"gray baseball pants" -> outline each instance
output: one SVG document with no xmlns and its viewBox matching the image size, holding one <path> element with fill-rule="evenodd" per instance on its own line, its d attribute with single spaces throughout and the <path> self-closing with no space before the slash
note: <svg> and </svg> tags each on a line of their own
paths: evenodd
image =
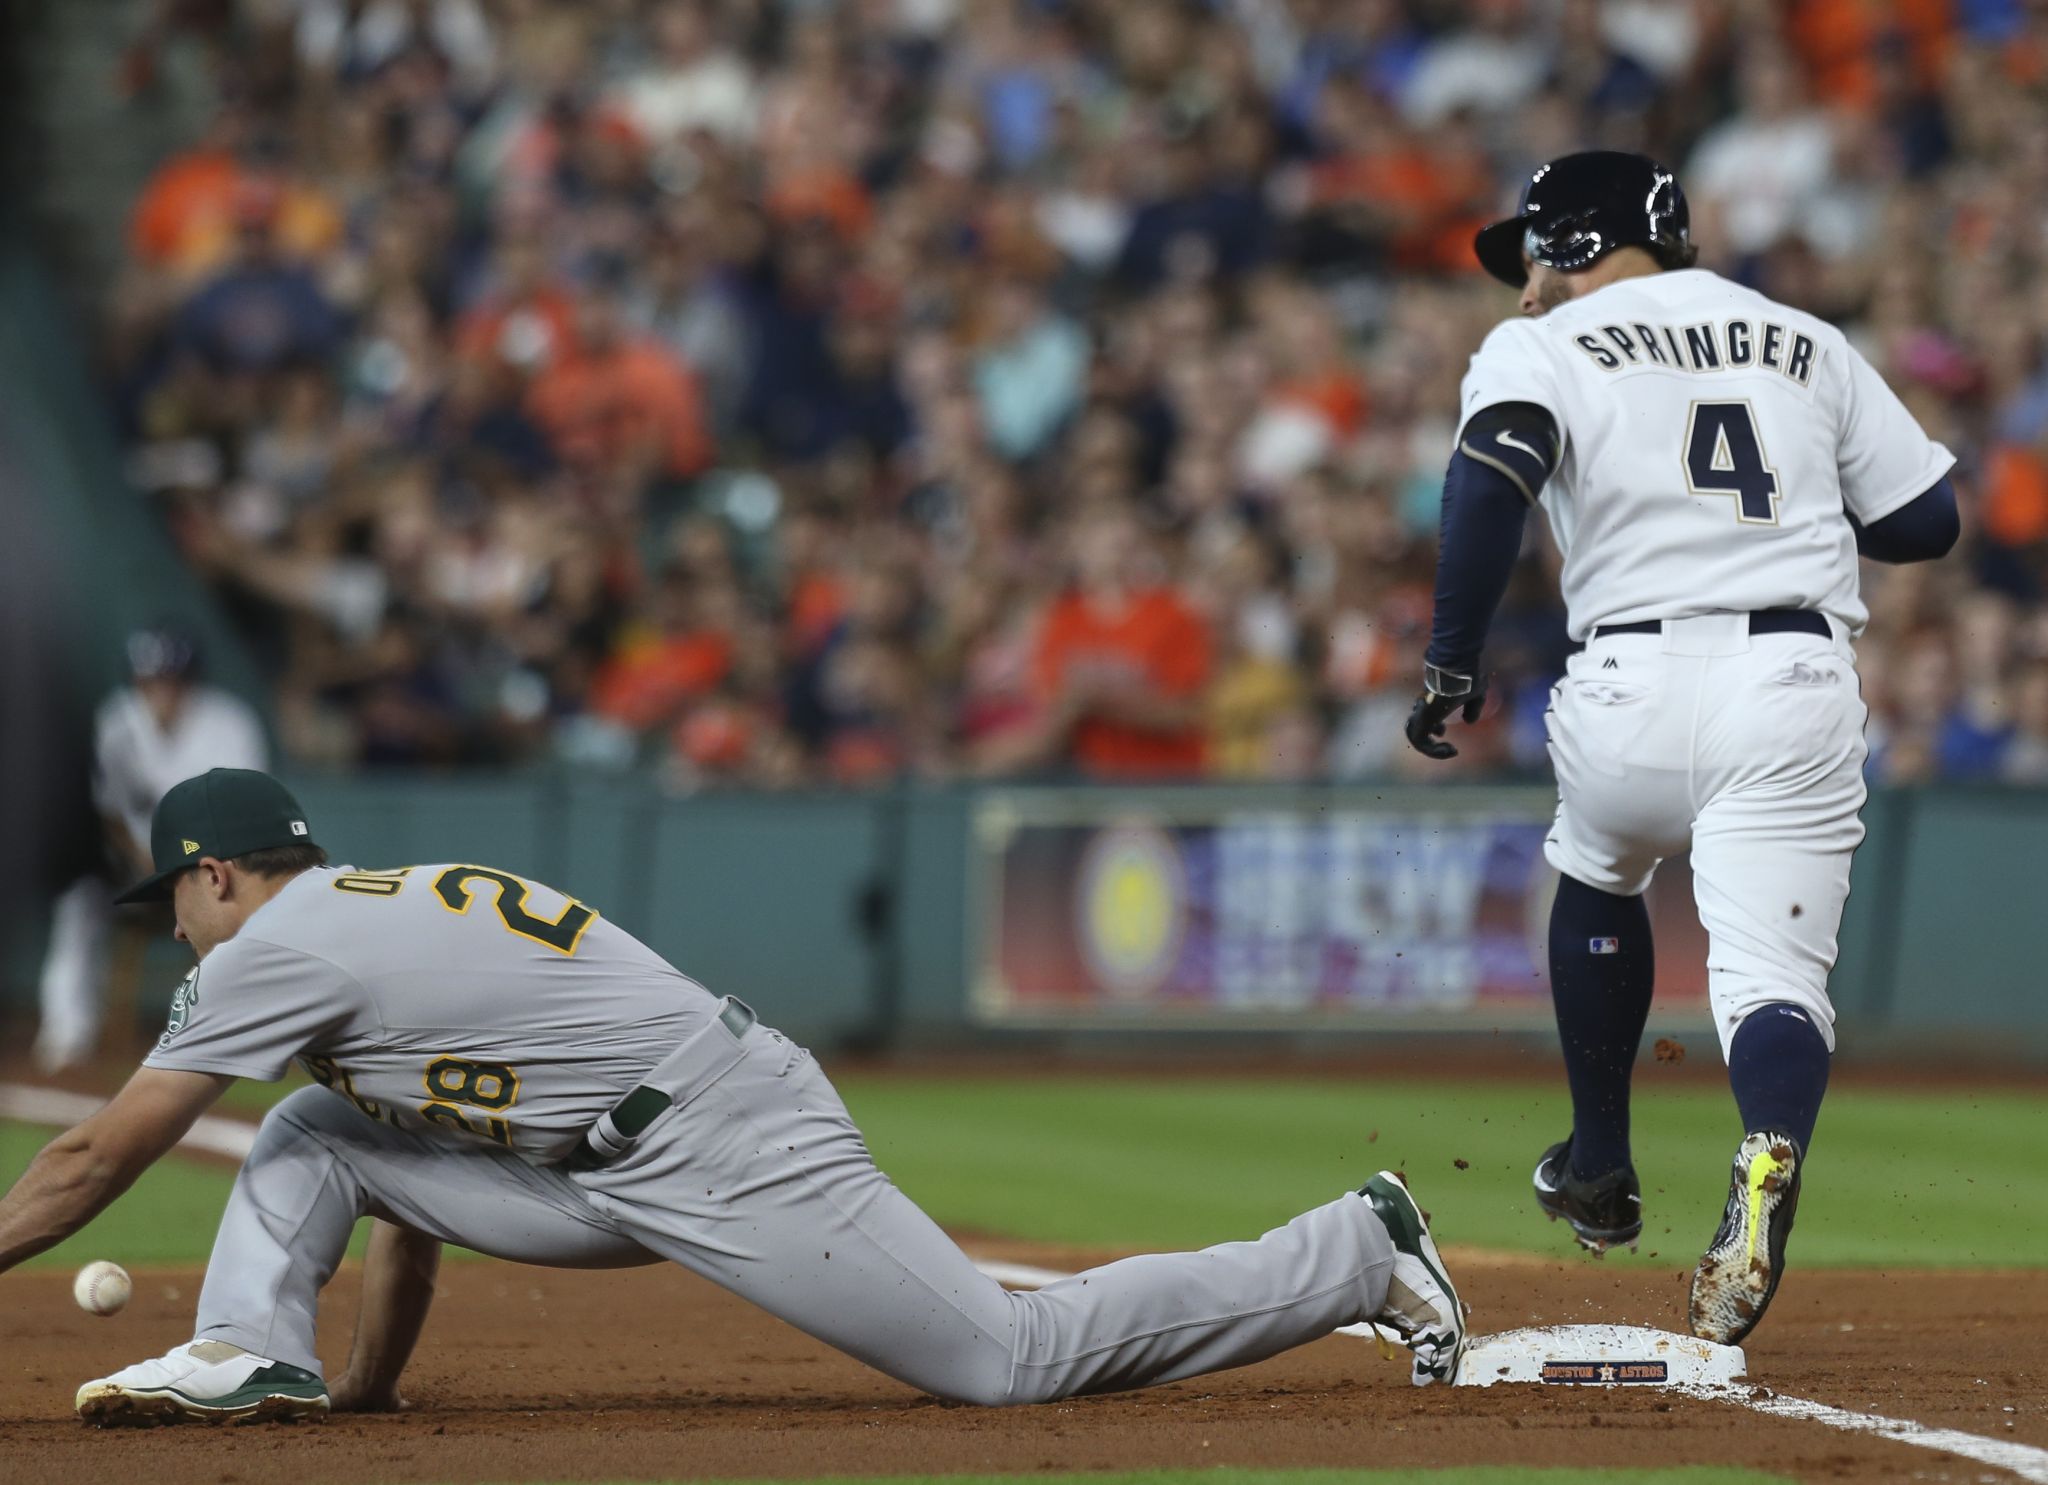
<svg viewBox="0 0 2048 1485">
<path fill-rule="evenodd" d="M 739 1038 L 715 1021 L 699 1038 L 695 1066 L 665 1067 L 677 1099 L 614 1166 L 578 1173 L 374 1121 L 327 1088 L 299 1089 L 269 1112 L 232 1191 L 201 1293 L 196 1334 L 317 1372 L 314 1338 L 318 1294 L 342 1258 L 355 1222 L 366 1214 L 501 1258 L 543 1266 L 605 1268 L 672 1260 L 896 1379 L 942 1397 L 993 1406 L 1159 1384 L 1256 1361 L 1376 1315 L 1384 1301 L 1395 1250 L 1367 1201 L 1350 1193 L 1252 1241 L 1119 1261 L 1029 1292 L 1010 1293 L 978 1271 L 958 1246 L 878 1169 L 837 1093 L 806 1051 L 758 1024 Z"/>
</svg>

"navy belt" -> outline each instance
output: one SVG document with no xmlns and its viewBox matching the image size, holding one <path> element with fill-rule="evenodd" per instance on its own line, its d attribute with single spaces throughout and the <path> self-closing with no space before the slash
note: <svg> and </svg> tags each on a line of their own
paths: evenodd
<svg viewBox="0 0 2048 1485">
<path fill-rule="evenodd" d="M 1827 639 L 1833 638 L 1828 620 L 1821 613 L 1797 609 L 1766 609 L 1748 613 L 1748 632 L 1752 635 L 1780 633 L 1804 633 Z M 1653 619 L 1622 624 L 1597 626 L 1591 633 L 1594 639 L 1623 635 L 1660 634 L 1664 621 Z"/>
<path fill-rule="evenodd" d="M 597 1120 L 564 1163 L 572 1170 L 590 1170 L 609 1165 L 624 1155 L 658 1117 L 676 1104 L 674 1095 L 644 1083 L 628 1092 L 613 1108 Z M 735 1040 L 742 1038 L 758 1019 L 750 1007 L 732 997 L 725 998 L 717 1018 Z"/>
</svg>

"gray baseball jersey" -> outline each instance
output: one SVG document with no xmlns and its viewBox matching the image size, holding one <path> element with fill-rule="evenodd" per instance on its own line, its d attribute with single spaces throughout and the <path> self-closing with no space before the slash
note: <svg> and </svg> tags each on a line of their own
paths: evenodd
<svg viewBox="0 0 2048 1485">
<path fill-rule="evenodd" d="M 305 872 L 255 913 L 235 937 L 215 949 L 177 991 L 169 1025 L 145 1065 L 268 1081 L 282 1077 L 294 1059 L 365 1114 L 393 1126 L 493 1142 L 539 1162 L 560 1158 L 594 1120 L 641 1080 L 656 1060 L 716 1014 L 717 1003 L 704 989 L 594 910 L 547 887 L 486 867 L 441 863 L 374 873 L 335 867 Z"/>
<path fill-rule="evenodd" d="M 1160 1382 L 1252 1361 L 1377 1315 L 1400 1295 L 1390 1232 L 1356 1193 L 1321 1205 L 1254 1241 L 1127 1260 L 1026 1293 L 1006 1293 L 877 1168 L 836 1091 L 802 1048 L 711 995 L 587 907 L 540 885 L 478 866 L 432 865 L 391 872 L 312 870 L 288 884 L 188 979 L 149 1066 L 273 1080 L 298 1056 L 326 1087 L 298 1089 L 267 1115 L 228 1203 L 200 1299 L 196 1334 L 313 1371 L 317 1297 L 366 1212 L 440 1239 L 520 1262 L 595 1268 L 669 1258 L 888 1374 L 940 1394 L 991 1404 L 1033 1401 Z M 615 1163 L 575 1172 L 558 1162 L 586 1127 L 642 1082 L 671 1100 Z"/>
</svg>

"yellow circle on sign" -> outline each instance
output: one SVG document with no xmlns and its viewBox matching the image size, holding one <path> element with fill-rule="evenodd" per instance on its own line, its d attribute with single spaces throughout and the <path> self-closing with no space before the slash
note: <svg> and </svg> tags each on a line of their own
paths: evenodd
<svg viewBox="0 0 2048 1485">
<path fill-rule="evenodd" d="M 1184 879 L 1177 846 L 1164 832 L 1148 827 L 1123 827 L 1104 831 L 1091 845 L 1084 860 L 1077 903 L 1083 951 L 1092 974 L 1110 994 L 1139 997 L 1157 987 L 1170 970 L 1179 950 L 1185 910 Z"/>
</svg>

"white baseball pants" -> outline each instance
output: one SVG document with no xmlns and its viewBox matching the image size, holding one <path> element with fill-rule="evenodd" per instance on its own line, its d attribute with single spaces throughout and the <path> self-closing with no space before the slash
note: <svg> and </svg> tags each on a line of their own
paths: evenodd
<svg viewBox="0 0 2048 1485">
<path fill-rule="evenodd" d="M 585 1173 L 531 1165 L 508 1152 L 374 1121 L 327 1088 L 300 1089 L 267 1115 L 226 1209 L 200 1298 L 196 1334 L 318 1372 L 313 1333 L 318 1293 L 342 1257 L 355 1221 L 365 1213 L 508 1260 L 559 1267 L 620 1267 L 670 1259 L 887 1374 L 938 1396 L 984 1404 L 1024 1403 L 1166 1382 L 1260 1360 L 1380 1312 L 1395 1254 L 1385 1229 L 1365 1199 L 1348 1194 L 1250 1242 L 1122 1260 L 1031 1292 L 1009 1293 L 988 1277 L 877 1168 L 838 1095 L 808 1053 L 758 1023 L 738 1038 L 715 1020 L 702 1036 L 727 1041 L 711 1082 L 660 1116 L 617 1164 Z"/>
<path fill-rule="evenodd" d="M 1574 658 L 1554 692 L 1548 735 L 1561 798 L 1545 856 L 1561 872 L 1612 895 L 1639 895 L 1661 861 L 1690 847 L 1698 913 L 1710 939 L 1708 966 L 1711 1004 L 1724 1055 L 1741 1020 L 1764 1003 L 1787 1002 L 1804 1008 L 1834 1049 L 1834 1015 L 1826 991 L 1855 848 L 1862 839 L 1866 716 L 1848 641 L 1801 633 L 1749 634 L 1746 614 L 1717 614 L 1664 622 L 1661 634 L 1597 636 Z"/>
<path fill-rule="evenodd" d="M 110 889 L 97 875 L 80 877 L 55 900 L 39 988 L 41 1021 L 33 1055 L 45 1071 L 56 1071 L 87 1059 L 96 1047 L 103 1019 L 108 940 L 111 930 L 112 909 Z"/>
</svg>

